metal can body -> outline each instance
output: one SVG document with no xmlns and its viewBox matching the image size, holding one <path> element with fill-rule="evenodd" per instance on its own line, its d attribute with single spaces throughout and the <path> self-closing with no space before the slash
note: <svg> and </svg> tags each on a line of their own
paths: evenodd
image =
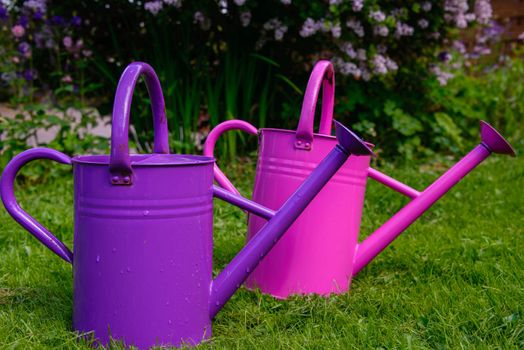
<svg viewBox="0 0 524 350">
<path fill-rule="evenodd" d="M 370 160 L 369 156 L 350 156 L 343 166 L 314 199 L 268 255 L 262 261 L 248 279 L 247 284 L 250 288 L 258 287 L 264 292 L 279 298 L 285 298 L 293 294 L 306 294 L 313 293 L 323 295 L 346 292 L 350 286 L 353 261 L 357 244 L 364 199 L 367 174 Z M 296 140 L 294 131 L 275 129 L 261 129 L 259 151 L 253 195 L 253 201 L 275 210 L 281 206 L 320 162 L 336 145 L 336 137 L 315 134 L 312 149 L 308 151 L 294 147 Z M 267 221 L 250 214 L 248 230 L 248 239 L 252 238 Z"/>
<path fill-rule="evenodd" d="M 84 333 L 94 332 L 94 337 L 102 344 L 107 344 L 110 337 L 144 349 L 156 345 L 179 345 L 183 343 L 195 344 L 211 336 L 211 321 L 209 315 L 209 290 L 212 274 L 212 195 L 213 163 L 178 166 L 138 166 L 134 166 L 133 184 L 129 186 L 113 186 L 108 179 L 108 164 L 97 164 L 96 160 L 105 156 L 90 156 L 73 158 L 75 187 L 75 238 L 74 277 L 74 302 L 73 325 L 75 330 Z"/>
</svg>

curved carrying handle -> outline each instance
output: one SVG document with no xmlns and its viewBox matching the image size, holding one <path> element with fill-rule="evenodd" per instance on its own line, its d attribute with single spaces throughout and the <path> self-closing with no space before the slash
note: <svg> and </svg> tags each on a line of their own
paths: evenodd
<svg viewBox="0 0 524 350">
<path fill-rule="evenodd" d="M 240 120 L 229 120 L 219 124 L 214 128 L 211 131 L 208 135 L 204 144 L 203 151 L 203 155 L 206 156 L 214 157 L 214 148 L 220 135 L 229 130 L 241 130 L 253 135 L 257 135 L 258 131 L 255 127 L 247 122 Z M 219 185 L 230 192 L 237 194 L 241 194 L 239 192 L 218 166 L 215 160 L 214 169 L 214 177 Z"/>
<path fill-rule="evenodd" d="M 114 102 L 112 118 L 111 150 L 109 167 L 111 175 L 111 183 L 117 185 L 130 185 L 133 180 L 129 152 L 128 140 L 130 113 L 132 98 L 135 86 L 140 76 L 144 76 L 151 102 L 154 126 L 154 153 L 169 153 L 168 130 L 164 100 L 159 79 L 151 66 L 142 62 L 134 62 L 127 66 L 122 75 L 118 84 Z"/>
<path fill-rule="evenodd" d="M 73 254 L 65 245 L 48 230 L 21 208 L 17 202 L 14 193 L 14 181 L 19 170 L 27 163 L 36 159 L 49 159 L 64 164 L 71 164 L 71 159 L 66 155 L 58 151 L 47 148 L 35 148 L 23 152 L 19 154 L 10 161 L 6 167 L 0 180 L 0 195 L 6 209 L 11 216 L 23 227 L 54 253 L 71 264 L 73 260 Z"/>
<path fill-rule="evenodd" d="M 323 90 L 322 105 L 322 111 L 319 129 L 319 133 L 330 135 L 333 115 L 335 81 L 333 65 L 328 61 L 323 60 L 318 62 L 315 66 L 308 82 L 303 103 L 299 122 L 296 133 L 295 147 L 299 149 L 311 150 L 313 139 L 313 131 L 315 112 L 318 96 L 321 86 Z"/>
</svg>

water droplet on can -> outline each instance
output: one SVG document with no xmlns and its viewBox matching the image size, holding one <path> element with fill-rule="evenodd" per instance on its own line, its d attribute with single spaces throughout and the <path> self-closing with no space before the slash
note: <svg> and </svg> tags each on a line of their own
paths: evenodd
<svg viewBox="0 0 524 350">
<path fill-rule="evenodd" d="M 96 262 L 99 263 L 101 259 L 99 254 L 98 256 L 97 254 L 96 258 Z"/>
</svg>

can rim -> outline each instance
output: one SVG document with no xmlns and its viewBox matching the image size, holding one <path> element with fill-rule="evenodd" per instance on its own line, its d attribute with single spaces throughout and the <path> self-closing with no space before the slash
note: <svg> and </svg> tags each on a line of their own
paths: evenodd
<svg viewBox="0 0 524 350">
<path fill-rule="evenodd" d="M 283 129 L 273 128 L 261 128 L 259 129 L 261 133 L 265 131 L 276 132 L 291 134 L 296 134 L 296 130 Z M 334 141 L 336 142 L 336 136 L 332 135 L 323 134 L 317 133 L 313 133 L 314 138 L 318 138 L 323 139 Z M 368 147 L 373 148 L 375 147 L 375 144 L 365 141 L 364 142 Z"/>
<path fill-rule="evenodd" d="M 199 155 L 181 154 L 130 154 L 131 165 L 134 167 L 161 166 L 193 166 L 210 164 L 215 162 L 215 158 L 211 157 Z M 103 155 L 80 155 L 72 158 L 72 162 L 80 164 L 101 165 L 109 166 L 110 162 L 110 155 L 105 154 Z"/>
</svg>

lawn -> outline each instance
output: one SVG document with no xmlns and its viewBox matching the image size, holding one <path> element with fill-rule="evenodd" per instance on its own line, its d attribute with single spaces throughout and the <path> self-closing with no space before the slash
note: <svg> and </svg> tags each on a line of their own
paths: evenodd
<svg viewBox="0 0 524 350">
<path fill-rule="evenodd" d="M 214 321 L 213 339 L 200 348 L 298 348 L 302 349 L 363 348 L 524 348 L 524 157 L 513 159 L 502 156 L 492 156 L 460 183 L 355 278 L 350 293 L 329 298 L 313 297 L 296 297 L 282 301 L 241 288 Z M 72 278 L 71 267 L 56 257 L 22 229 L 1 209 L 0 217 L 0 347 L 10 349 L 43 348 L 90 348 L 71 331 L 72 303 Z M 47 178 L 42 184 L 19 186 L 17 193 L 22 205 L 71 246 L 73 227 L 72 180 L 68 177 Z M 223 268 L 243 245 L 246 224 L 243 212 L 217 200 L 215 223 L 215 273 Z M 404 204 L 407 199 L 373 182 L 369 182 L 361 232 L 369 233 Z M 424 165 L 396 166 L 384 164 L 380 169 L 421 190 L 446 169 L 451 162 L 445 161 Z M 253 162 L 247 162 L 227 169 L 243 194 L 249 193 L 253 171 Z"/>
</svg>

